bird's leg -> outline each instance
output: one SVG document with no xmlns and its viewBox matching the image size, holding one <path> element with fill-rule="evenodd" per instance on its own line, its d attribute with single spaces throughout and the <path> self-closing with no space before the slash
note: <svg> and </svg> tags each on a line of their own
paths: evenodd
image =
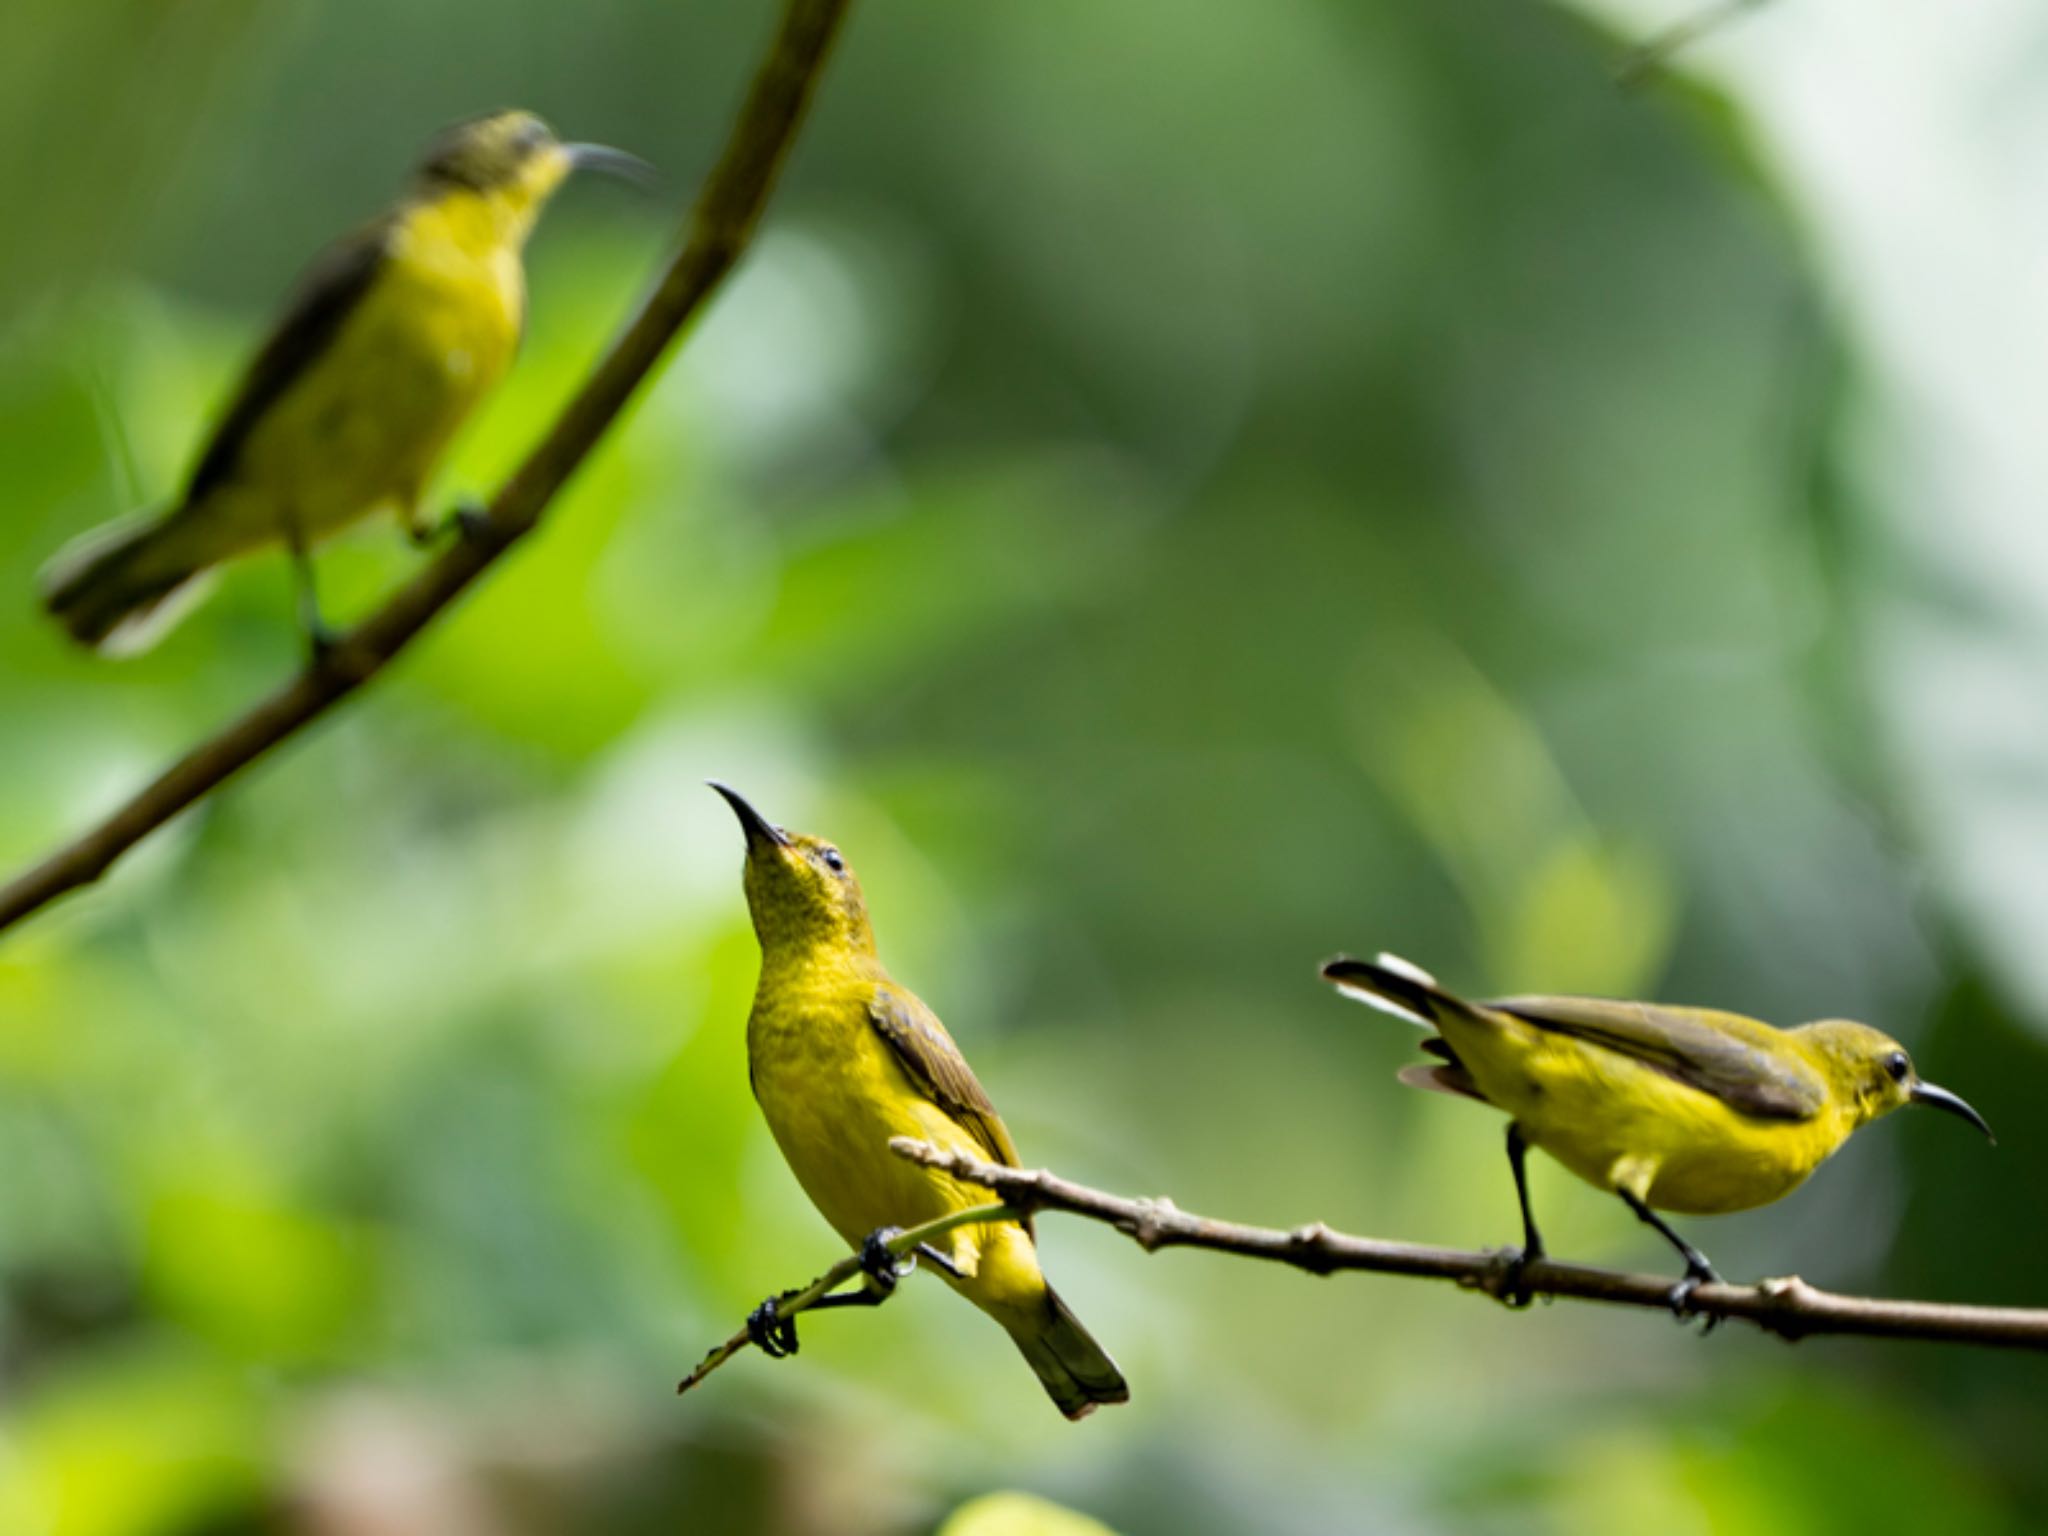
<svg viewBox="0 0 2048 1536">
<path fill-rule="evenodd" d="M 829 1294 L 810 1304 L 809 1310 L 825 1310 L 848 1307 L 881 1305 L 893 1292 L 896 1281 L 895 1262 L 885 1244 L 901 1230 L 886 1227 L 870 1235 L 862 1247 L 863 1284 L 856 1290 Z M 795 1316 L 779 1317 L 777 1305 L 800 1293 L 789 1289 L 765 1300 L 748 1316 L 746 1327 L 750 1340 L 772 1359 L 796 1354 L 799 1348 Z M 886 1286 L 877 1277 L 879 1270 L 890 1274 Z M 871 1250 L 878 1258 L 871 1261 Z"/>
<path fill-rule="evenodd" d="M 1704 1254 L 1684 1239 L 1648 1206 L 1642 1198 L 1626 1188 L 1617 1188 L 1617 1192 L 1638 1218 L 1653 1228 L 1671 1244 L 1686 1261 L 1686 1274 L 1669 1292 L 1668 1301 L 1674 1314 L 1683 1322 L 1692 1316 L 1691 1297 L 1702 1283 L 1719 1283 L 1721 1278 Z M 1713 1331 L 1721 1319 L 1710 1315 L 1702 1331 L 1702 1335 Z"/>
<path fill-rule="evenodd" d="M 967 1278 L 967 1273 L 949 1256 L 928 1243 L 919 1243 L 915 1251 L 917 1255 L 929 1260 L 956 1280 Z"/>
<path fill-rule="evenodd" d="M 1526 1156 L 1529 1144 L 1519 1124 L 1511 1121 L 1507 1129 L 1506 1144 L 1514 1178 L 1525 1238 L 1522 1255 L 1525 1262 L 1539 1260 L 1546 1256 L 1545 1245 L 1534 1219 L 1526 1172 Z"/>
<path fill-rule="evenodd" d="M 863 1240 L 859 1252 L 863 1283 L 856 1289 L 828 1294 L 812 1304 L 812 1310 L 877 1306 L 889 1299 L 903 1274 L 912 1266 L 903 1266 L 888 1247 L 889 1242 L 901 1235 L 901 1228 L 885 1227 L 872 1232 Z"/>
<path fill-rule="evenodd" d="M 864 1276 L 862 1285 L 856 1290 L 828 1294 L 812 1304 L 810 1310 L 825 1310 L 849 1307 L 863 1307 L 876 1306 L 887 1300 L 893 1292 L 876 1289 Z"/>
<path fill-rule="evenodd" d="M 797 1354 L 799 1347 L 794 1316 L 780 1317 L 777 1310 L 779 1303 L 799 1294 L 794 1290 L 787 1290 L 765 1300 L 747 1316 L 746 1327 L 750 1339 L 761 1352 L 773 1360 Z"/>
<path fill-rule="evenodd" d="M 294 566 L 299 621 L 308 643 L 311 662 L 316 668 L 324 663 L 336 643 L 336 635 L 323 620 L 318 599 L 317 581 L 309 545 L 296 510 L 288 510 L 283 519 L 288 547 Z"/>
<path fill-rule="evenodd" d="M 1510 1307 L 1526 1308 L 1534 1296 L 1522 1281 L 1526 1266 L 1547 1256 L 1543 1241 L 1534 1219 L 1527 1183 L 1526 1166 L 1527 1140 L 1519 1124 L 1511 1121 L 1507 1127 L 1506 1144 L 1524 1228 L 1524 1242 L 1520 1250 L 1509 1258 L 1501 1300 Z"/>
</svg>

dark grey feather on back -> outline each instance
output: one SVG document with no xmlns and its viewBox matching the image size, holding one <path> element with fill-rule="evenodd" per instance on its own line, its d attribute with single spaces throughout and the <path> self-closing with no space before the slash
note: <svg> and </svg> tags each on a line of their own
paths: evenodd
<svg viewBox="0 0 2048 1536">
<path fill-rule="evenodd" d="M 248 368 L 227 411 L 193 473 L 184 497 L 190 507 L 232 476 L 241 451 L 262 417 L 326 350 L 372 284 L 388 252 L 396 216 L 387 214 L 327 247 L 303 275 L 288 302 L 285 313 Z"/>
<path fill-rule="evenodd" d="M 1598 998 L 1527 996 L 1493 1000 L 1484 1005 L 1533 1025 L 1589 1041 L 1659 1068 L 1677 1080 L 1716 1097 L 1740 1113 L 1763 1119 L 1805 1120 L 1814 1117 L 1826 1103 L 1826 1085 L 1805 1065 L 1771 1048 L 1781 1032 L 1739 1015 Z"/>
</svg>

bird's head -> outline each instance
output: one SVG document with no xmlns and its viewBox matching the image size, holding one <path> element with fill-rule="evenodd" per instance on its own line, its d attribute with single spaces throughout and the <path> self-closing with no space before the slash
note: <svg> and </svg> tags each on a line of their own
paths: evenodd
<svg viewBox="0 0 2048 1536">
<path fill-rule="evenodd" d="M 712 780 L 711 786 L 731 805 L 745 833 L 746 849 L 743 883 L 753 923 L 764 953 L 828 947 L 872 955 L 875 943 L 859 881 L 837 848 L 822 838 L 790 832 L 771 823 L 740 794 L 728 786 Z"/>
<path fill-rule="evenodd" d="M 418 166 L 418 180 L 429 193 L 468 192 L 499 206 L 526 225 L 574 170 L 591 169 L 636 180 L 646 180 L 652 169 L 635 157 L 604 145 L 562 142 L 544 120 L 525 110 L 505 110 L 466 120 L 443 130 L 429 145 Z"/>
<path fill-rule="evenodd" d="M 1796 1032 L 1826 1076 L 1835 1102 L 1852 1107 L 1860 1124 L 1908 1104 L 1926 1105 L 1959 1116 L 1993 1139 L 1991 1129 L 1982 1116 L 1960 1096 L 1921 1079 L 1907 1052 L 1893 1039 L 1872 1027 L 1849 1020 L 1831 1019 L 1803 1025 Z"/>
</svg>

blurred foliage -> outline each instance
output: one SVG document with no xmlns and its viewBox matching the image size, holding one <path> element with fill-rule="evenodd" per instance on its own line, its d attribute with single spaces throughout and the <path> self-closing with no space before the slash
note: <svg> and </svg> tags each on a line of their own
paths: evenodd
<svg viewBox="0 0 2048 1536">
<path fill-rule="evenodd" d="M 699 781 L 729 778 L 780 819 L 838 838 L 863 872 L 890 964 L 949 1020 L 1034 1164 L 1221 1214 L 1484 1245 L 1516 1231 L 1496 1119 L 1394 1085 L 1413 1040 L 1328 997 L 1313 968 L 1334 949 L 1393 948 L 1471 988 L 1644 991 L 1781 1018 L 1858 1014 L 1899 1034 L 2002 1129 L 1998 1151 L 1909 1115 L 1870 1133 L 1783 1207 L 1694 1227 L 1724 1270 L 1989 1301 L 2039 1301 L 2043 1240 L 2027 1222 L 2048 1167 L 2029 1109 L 2048 1089 L 2038 1004 L 1985 971 L 1979 904 L 1952 901 L 1930 808 L 2040 809 L 2048 772 L 1946 779 L 1883 680 L 1938 671 L 1951 637 L 1872 623 L 1880 596 L 1917 578 L 1968 627 L 1976 610 L 1879 517 L 1870 462 L 1911 458 L 1913 434 L 1842 431 L 1897 358 L 1850 321 L 1831 217 L 1736 88 L 1612 89 L 1616 40 L 1544 7 L 1293 0 L 979 6 L 864 0 L 760 249 L 695 338 L 564 497 L 548 528 L 361 701 L 154 841 L 111 880 L 0 944 L 0 1476 L 0 1530 L 25 1536 L 924 1533 L 988 1488 L 1036 1490 L 1124 1532 L 1852 1532 L 1931 1509 L 1945 1531 L 2029 1531 L 2048 1517 L 2038 1365 L 1962 1351 L 1716 1336 L 1576 1307 L 1517 1316 L 1413 1282 L 1331 1282 L 1183 1255 L 1145 1259 L 1114 1233 L 1048 1220 L 1047 1265 L 1135 1382 L 1133 1406 L 1066 1427 L 986 1321 L 923 1282 L 878 1314 L 817 1322 L 796 1363 L 745 1359 L 679 1405 L 672 1380 L 759 1298 L 837 1257 L 770 1146 L 746 1092 L 741 1027 L 755 974 L 730 817 Z M 0 255 L 0 593 L 0 861 L 26 860 L 282 674 L 297 654 L 282 564 L 253 561 L 155 655 L 114 667 L 66 651 L 27 598 L 37 565 L 78 530 L 165 495 L 296 262 L 388 195 L 419 139 L 452 117 L 512 101 L 659 161 L 676 202 L 704 168 L 763 34 L 762 7 L 726 4 L 16 4 L 0 20 L 0 192 L 32 217 Z M 534 244 L 533 335 L 442 489 L 490 486 L 564 397 L 664 248 L 673 212 L 596 186 L 567 193 Z M 1664 1264 L 1626 1212 L 1539 1164 L 1547 1232 L 1574 1258 Z M 361 612 L 418 557 L 378 528 L 324 557 L 331 605 Z M 1827 98 L 1846 135 L 1895 106 L 1883 96 Z"/>
<path fill-rule="evenodd" d="M 953 1513 L 939 1530 L 938 1536 L 1115 1536 L 1107 1528 L 1096 1521 L 1042 1499 L 1019 1493 L 996 1493 L 971 1500 Z"/>
</svg>

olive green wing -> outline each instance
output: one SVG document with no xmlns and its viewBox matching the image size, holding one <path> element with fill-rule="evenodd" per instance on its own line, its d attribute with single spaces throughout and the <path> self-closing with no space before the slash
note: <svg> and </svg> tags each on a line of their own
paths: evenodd
<svg viewBox="0 0 2048 1536">
<path fill-rule="evenodd" d="M 193 473 L 184 503 L 191 506 L 232 475 L 239 455 L 262 416 L 326 350 L 373 283 L 387 257 L 397 218 L 388 214 L 329 246 L 304 274 L 287 305 L 285 313 L 248 368 L 227 411 Z"/>
<path fill-rule="evenodd" d="M 971 1135 L 992 1161 L 1013 1167 L 1018 1163 L 1015 1147 L 991 1100 L 937 1016 L 913 994 L 886 982 L 878 986 L 869 1007 L 869 1017 L 919 1091 L 941 1107 Z"/>
<path fill-rule="evenodd" d="M 1597 998 L 1524 996 L 1493 1000 L 1485 1005 L 1542 1028 L 1588 1041 L 1642 1061 L 1748 1115 L 1763 1119 L 1806 1120 L 1817 1114 L 1826 1102 L 1826 1084 L 1789 1051 L 1774 1048 L 1783 1035 L 1769 1026 L 1738 1015 Z"/>
</svg>

